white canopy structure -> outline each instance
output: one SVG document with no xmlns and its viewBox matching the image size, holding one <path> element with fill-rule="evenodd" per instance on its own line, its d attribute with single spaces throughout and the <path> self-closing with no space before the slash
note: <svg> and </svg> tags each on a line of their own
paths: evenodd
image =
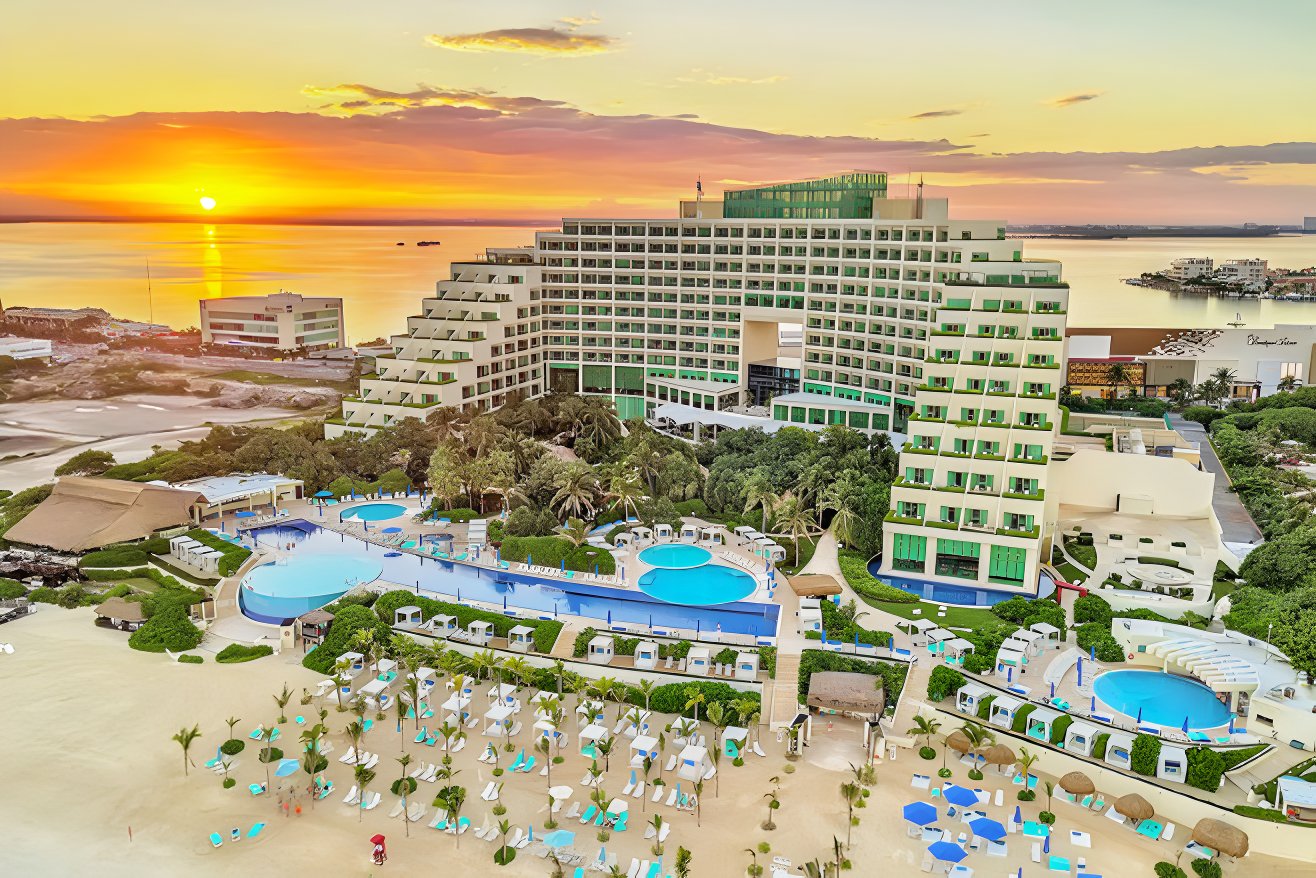
<svg viewBox="0 0 1316 878">
<path fill-rule="evenodd" d="M 975 646 L 973 643 L 963 638 L 956 637 L 952 639 L 944 642 L 945 649 L 958 657 L 968 652 L 974 652 Z"/>
<path fill-rule="evenodd" d="M 1176 638 L 1152 644 L 1147 647 L 1147 653 L 1164 659 L 1168 665 L 1177 665 L 1198 678 L 1214 691 L 1224 693 L 1241 691 L 1254 692 L 1260 684 L 1260 677 L 1253 663 L 1207 642 L 1188 638 Z"/>
<path fill-rule="evenodd" d="M 1038 622 L 1029 626 L 1031 631 L 1038 633 L 1048 638 L 1054 637 L 1060 633 L 1060 629 L 1048 623 L 1042 622 Z"/>
<path fill-rule="evenodd" d="M 711 767 L 711 763 L 706 748 L 700 746 L 688 745 L 679 753 L 677 772 L 682 779 L 693 782 L 703 779 Z"/>
<path fill-rule="evenodd" d="M 937 623 L 927 618 L 917 618 L 909 620 L 903 620 L 896 623 L 897 627 L 907 626 L 914 631 L 922 632 L 938 628 Z"/>
<path fill-rule="evenodd" d="M 656 738 L 646 735 L 638 735 L 630 742 L 630 749 L 632 753 L 632 760 L 642 760 L 646 757 L 656 762 L 659 758 L 658 743 Z"/>
</svg>

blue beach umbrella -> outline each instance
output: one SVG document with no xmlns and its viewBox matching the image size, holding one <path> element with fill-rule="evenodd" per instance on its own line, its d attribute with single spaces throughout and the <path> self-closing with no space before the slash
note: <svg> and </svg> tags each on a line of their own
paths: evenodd
<svg viewBox="0 0 1316 878">
<path fill-rule="evenodd" d="M 1016 806 L 1013 817 L 1013 821 L 1016 825 L 1022 823 L 1021 807 L 1017 805 Z"/>
<path fill-rule="evenodd" d="M 551 849 L 557 849 L 569 846 L 574 842 L 575 837 L 575 833 L 567 830 L 556 830 L 544 836 L 542 840 L 543 845 Z"/>
<path fill-rule="evenodd" d="M 402 529 L 400 527 L 392 526 L 383 529 L 381 533 L 388 534 L 392 534 L 401 533 Z"/>
<path fill-rule="evenodd" d="M 533 565 L 533 557 L 530 553 L 527 556 L 527 565 Z"/>
<path fill-rule="evenodd" d="M 240 518 L 250 518 L 255 516 L 257 514 L 253 511 L 247 510 L 243 510 L 235 513 L 235 517 Z"/>
<path fill-rule="evenodd" d="M 606 621 L 609 626 L 612 624 L 612 617 L 611 612 L 609 609 L 607 612 Z"/>
<path fill-rule="evenodd" d="M 1012 672 L 1013 668 L 1011 666 L 1007 666 L 1007 684 L 1012 683 Z"/>
<path fill-rule="evenodd" d="M 565 559 L 562 559 L 561 563 L 560 568 L 561 571 L 565 572 Z"/>
<path fill-rule="evenodd" d="M 966 807 L 978 804 L 978 795 L 973 791 L 967 788 L 956 785 L 948 785 L 943 791 L 942 796 L 944 799 L 954 805 Z"/>
<path fill-rule="evenodd" d="M 1050 834 L 1048 833 L 1044 839 L 1043 848 L 1043 853 L 1048 854 L 1050 853 Z"/>
<path fill-rule="evenodd" d="M 1185 719 L 1182 725 L 1181 729 L 1183 733 L 1187 734 L 1189 730 L 1189 717 L 1185 715 Z"/>
<path fill-rule="evenodd" d="M 599 566 L 597 562 L 594 565 L 594 573 L 597 577 L 599 570 Z"/>
<path fill-rule="evenodd" d="M 1055 697 L 1055 683 L 1051 681 L 1050 686 L 1050 697 L 1053 698 Z"/>
<path fill-rule="evenodd" d="M 1228 732 L 1231 735 L 1235 733 L 1235 727 L 1234 723 L 1235 719 L 1235 715 L 1231 712 L 1229 719 Z"/>
<path fill-rule="evenodd" d="M 1093 645 L 1089 647 L 1090 655 L 1090 660 L 1094 662 L 1096 661 L 1095 654 L 1095 646 Z"/>
<path fill-rule="evenodd" d="M 933 843 L 928 847 L 928 851 L 936 860 L 954 863 L 958 863 L 968 855 L 959 845 L 950 842 L 939 841 Z"/>
<path fill-rule="evenodd" d="M 497 550 L 496 548 L 496 561 L 501 562 L 501 551 L 499 547 Z"/>
<path fill-rule="evenodd" d="M 285 777 L 294 773 L 298 770 L 300 763 L 295 759 L 283 759 L 274 773 L 277 777 Z"/>
<path fill-rule="evenodd" d="M 988 818 L 977 818 L 969 823 L 974 835 L 992 841 L 999 841 L 1007 836 L 1005 828 L 999 821 Z"/>
<path fill-rule="evenodd" d="M 1090 699 L 1090 713 L 1094 713 L 1096 709 L 1096 700 L 1094 694 Z"/>
<path fill-rule="evenodd" d="M 507 608 L 507 598 L 505 594 L 503 596 L 503 609 L 506 610 Z"/>
<path fill-rule="evenodd" d="M 894 640 L 893 636 L 889 636 L 888 641 L 888 649 L 894 652 Z"/>
<path fill-rule="evenodd" d="M 327 490 L 321 490 L 323 491 L 316 492 L 313 496 L 316 498 L 322 498 L 320 499 L 330 498 L 334 496 L 332 492 Z"/>
<path fill-rule="evenodd" d="M 1083 678 L 1083 666 L 1082 657 L 1080 656 L 1077 661 L 1077 684 L 1081 689 Z"/>
<path fill-rule="evenodd" d="M 937 809 L 929 803 L 921 801 L 915 801 L 904 806 L 902 812 L 904 819 L 911 823 L 922 826 L 935 822 L 938 816 Z"/>
<path fill-rule="evenodd" d="M 1142 720 L 1142 708 L 1143 707 L 1139 706 L 1135 722 L 1141 724 Z"/>
</svg>

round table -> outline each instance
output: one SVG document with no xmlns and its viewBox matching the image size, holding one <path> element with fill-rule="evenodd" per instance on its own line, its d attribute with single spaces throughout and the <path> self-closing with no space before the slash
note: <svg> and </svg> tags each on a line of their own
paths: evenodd
<svg viewBox="0 0 1316 878">
<path fill-rule="evenodd" d="M 564 800 L 570 798 L 574 791 L 574 788 L 568 785 L 560 785 L 549 788 L 549 796 L 556 800 Z"/>
</svg>

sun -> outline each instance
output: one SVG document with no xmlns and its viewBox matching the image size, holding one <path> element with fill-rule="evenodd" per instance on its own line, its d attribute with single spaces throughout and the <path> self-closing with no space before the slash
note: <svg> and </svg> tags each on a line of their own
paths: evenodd
<svg viewBox="0 0 1316 878">
<path fill-rule="evenodd" d="M 204 210 L 209 211 L 213 210 L 217 205 L 217 201 L 213 197 L 207 196 L 202 196 L 199 200 L 199 204 Z"/>
</svg>

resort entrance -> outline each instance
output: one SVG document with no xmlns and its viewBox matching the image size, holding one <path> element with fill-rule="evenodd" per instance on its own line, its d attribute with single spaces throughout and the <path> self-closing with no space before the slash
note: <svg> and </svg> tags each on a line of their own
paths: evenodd
<svg viewBox="0 0 1316 878">
<path fill-rule="evenodd" d="M 935 572 L 938 576 L 948 576 L 976 581 L 979 576 L 981 545 L 970 541 L 938 539 Z"/>
</svg>

